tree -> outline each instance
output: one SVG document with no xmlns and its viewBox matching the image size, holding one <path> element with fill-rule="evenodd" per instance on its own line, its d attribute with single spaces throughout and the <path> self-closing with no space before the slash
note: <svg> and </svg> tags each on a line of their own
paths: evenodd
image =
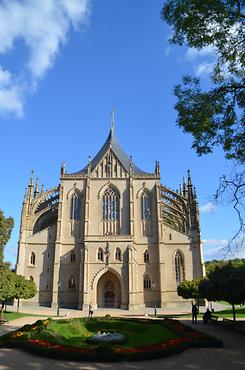
<svg viewBox="0 0 245 370">
<path fill-rule="evenodd" d="M 200 79 L 189 76 L 183 76 L 183 85 L 176 85 L 174 91 L 177 98 L 176 108 L 178 112 L 177 123 L 185 132 L 192 134 L 194 139 L 192 146 L 199 155 L 212 153 L 214 146 L 221 145 L 224 151 L 226 158 L 234 160 L 236 165 L 243 164 L 245 160 L 245 127 L 244 123 L 245 87 L 244 67 L 245 61 L 245 51 L 244 47 L 245 39 L 245 16 L 242 12 L 245 4 L 243 0 L 167 0 L 162 10 L 161 16 L 173 29 L 170 42 L 174 44 L 183 45 L 196 49 L 209 48 L 215 53 L 217 60 L 212 72 L 210 88 L 205 91 L 201 89 Z M 239 240 L 241 245 L 243 243 L 244 227 L 244 217 L 241 212 L 244 211 L 243 201 L 245 184 L 245 178 L 244 171 L 239 170 L 236 176 L 221 176 L 220 185 L 215 196 L 216 200 L 226 193 L 232 192 L 231 200 L 237 213 L 240 225 L 237 234 L 232 238 L 231 242 Z"/>
<path fill-rule="evenodd" d="M 213 271 L 209 273 L 208 279 L 205 279 L 199 284 L 200 294 L 209 300 L 215 301 L 219 301 L 223 300 L 231 304 L 233 311 L 233 320 L 236 321 L 235 310 L 235 304 L 243 304 L 245 300 L 245 266 L 235 267 L 230 263 L 220 267 L 218 267 Z"/>
<path fill-rule="evenodd" d="M 9 239 L 14 225 L 14 221 L 12 217 L 6 218 L 4 215 L 2 210 L 0 208 L 0 263 L 4 262 L 3 261 L 3 256 L 4 248 L 7 243 Z"/>
<path fill-rule="evenodd" d="M 0 268 L 0 302 L 2 302 L 0 313 L 0 318 L 3 314 L 3 312 L 5 301 L 9 299 L 13 298 L 14 294 L 14 276 L 15 274 L 5 268 Z"/>
<path fill-rule="evenodd" d="M 206 261 L 205 264 L 205 268 L 207 277 L 208 277 L 210 273 L 214 271 L 217 267 L 222 267 L 230 263 L 233 267 L 245 267 L 245 258 L 234 258 L 236 259 L 224 260 L 214 260 Z"/>
<path fill-rule="evenodd" d="M 17 312 L 19 312 L 19 303 L 20 299 L 28 299 L 33 297 L 36 293 L 36 287 L 34 281 L 28 280 L 23 277 L 23 276 L 15 274 L 14 285 L 14 294 L 12 297 L 16 299 L 17 299 L 18 303 L 17 304 Z"/>
<path fill-rule="evenodd" d="M 194 299 L 198 301 L 201 297 L 199 289 L 200 279 L 194 279 L 196 280 L 188 281 L 186 280 L 182 282 L 178 285 L 177 290 L 178 295 L 185 299 Z"/>
</svg>

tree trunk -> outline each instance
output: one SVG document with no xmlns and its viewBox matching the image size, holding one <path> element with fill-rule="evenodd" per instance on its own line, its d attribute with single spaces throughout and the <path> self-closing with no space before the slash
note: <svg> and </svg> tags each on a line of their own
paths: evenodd
<svg viewBox="0 0 245 370">
<path fill-rule="evenodd" d="M 5 301 L 2 301 L 0 313 L 0 317 L 4 316 L 3 315 L 4 303 L 4 302 Z"/>
<path fill-rule="evenodd" d="M 232 304 L 233 316 L 233 320 L 235 323 L 236 319 L 235 310 L 235 306 L 236 305 Z"/>
<path fill-rule="evenodd" d="M 19 299 L 18 297 L 17 309 L 17 313 L 19 313 Z"/>
</svg>

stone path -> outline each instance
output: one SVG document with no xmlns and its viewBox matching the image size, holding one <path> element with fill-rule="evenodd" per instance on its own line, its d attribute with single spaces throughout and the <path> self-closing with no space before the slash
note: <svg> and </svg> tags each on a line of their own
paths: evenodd
<svg viewBox="0 0 245 370">
<path fill-rule="evenodd" d="M 50 369 L 55 370 L 59 369 L 90 370 L 112 370 L 116 369 L 141 370 L 149 369 L 154 370 L 210 370 L 236 370 L 245 369 L 245 339 L 244 335 L 234 333 L 214 325 L 205 325 L 199 323 L 193 327 L 205 332 L 223 340 L 224 348 L 215 349 L 207 348 L 189 349 L 181 354 L 163 359 L 138 362 L 110 363 L 95 363 L 64 361 L 50 359 L 39 357 L 23 351 L 15 349 L 0 349 L 0 370 L 10 370 L 14 369 L 23 370 L 45 370 Z M 35 322 L 39 317 L 25 317 L 0 326 L 0 336 L 5 331 L 12 330 L 25 324 Z M 182 322 L 191 326 L 190 320 L 182 320 Z"/>
</svg>

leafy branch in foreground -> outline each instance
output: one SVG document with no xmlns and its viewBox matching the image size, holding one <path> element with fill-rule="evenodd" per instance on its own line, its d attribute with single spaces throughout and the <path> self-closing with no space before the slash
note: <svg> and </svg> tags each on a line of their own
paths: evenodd
<svg viewBox="0 0 245 370">
<path fill-rule="evenodd" d="M 177 98 L 176 108 L 178 112 L 177 123 L 186 133 L 191 133 L 193 137 L 192 147 L 196 150 L 198 155 L 212 153 L 216 146 L 221 146 L 227 159 L 232 159 L 238 167 L 245 163 L 245 76 L 244 72 L 245 68 L 245 16 L 243 12 L 245 8 L 245 0 L 167 0 L 164 5 L 161 14 L 162 19 L 172 27 L 172 35 L 170 40 L 172 44 L 184 45 L 197 50 L 205 49 L 215 55 L 216 61 L 213 65 L 213 71 L 210 77 L 210 88 L 205 90 L 201 88 L 200 78 L 189 76 L 183 76 L 183 83 L 175 86 L 174 92 Z M 244 170 L 234 176 L 222 176 L 215 197 L 216 202 L 227 193 L 238 216 L 239 222 L 239 229 L 228 245 L 229 252 L 231 245 L 238 242 L 242 246 L 244 239 Z"/>
</svg>

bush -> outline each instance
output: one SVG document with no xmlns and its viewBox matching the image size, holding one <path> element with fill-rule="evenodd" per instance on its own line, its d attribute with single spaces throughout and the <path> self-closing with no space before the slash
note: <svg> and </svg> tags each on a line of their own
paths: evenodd
<svg viewBox="0 0 245 370">
<path fill-rule="evenodd" d="M 106 342 L 100 342 L 97 346 L 96 351 L 102 353 L 106 352 L 107 353 L 113 352 L 112 351 L 112 347 L 110 343 Z"/>
</svg>

